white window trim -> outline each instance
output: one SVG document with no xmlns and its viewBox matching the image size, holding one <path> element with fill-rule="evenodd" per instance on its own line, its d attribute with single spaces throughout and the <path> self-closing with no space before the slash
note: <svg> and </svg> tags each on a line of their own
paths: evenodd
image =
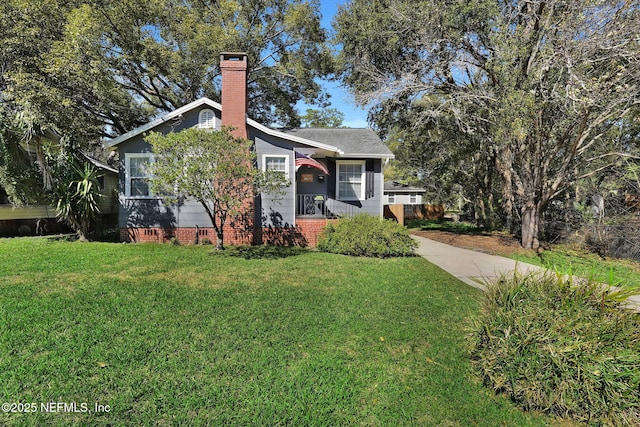
<svg viewBox="0 0 640 427">
<path fill-rule="evenodd" d="M 409 200 L 410 204 L 417 204 L 418 202 L 417 194 L 414 193 L 410 193 L 412 194 L 409 194 Z"/>
<path fill-rule="evenodd" d="M 158 197 L 153 195 L 150 187 L 149 193 L 151 193 L 147 196 L 131 196 L 131 185 L 130 164 L 132 158 L 148 158 L 152 163 L 154 156 L 150 153 L 125 153 L 125 198 L 132 199 L 157 199 Z"/>
<path fill-rule="evenodd" d="M 219 127 L 218 119 L 213 110 L 209 109 L 203 109 L 199 112 L 198 119 L 198 123 L 197 127 L 200 129 L 218 129 Z M 202 122 L 202 117 L 204 113 L 211 113 L 213 117 L 213 126 L 204 126 Z"/>
<path fill-rule="evenodd" d="M 263 154 L 262 159 L 262 169 L 265 173 L 267 170 L 267 158 L 284 158 L 285 160 L 285 178 L 289 180 L 289 171 L 290 169 L 289 164 L 289 160 L 290 156 L 286 155 L 281 155 Z"/>
<path fill-rule="evenodd" d="M 391 204 L 395 204 L 395 200 L 396 196 L 395 193 L 389 193 L 388 196 L 388 203 Z"/>
<path fill-rule="evenodd" d="M 366 174 L 365 170 L 366 160 L 349 161 L 339 160 L 336 163 L 336 175 L 335 179 L 336 193 L 336 199 L 343 201 L 356 201 L 365 200 L 366 194 Z M 340 196 L 340 187 L 339 183 L 340 167 L 342 165 L 359 165 L 361 169 L 361 177 L 360 179 L 361 189 L 359 197 L 355 198 L 351 197 L 346 198 Z"/>
</svg>

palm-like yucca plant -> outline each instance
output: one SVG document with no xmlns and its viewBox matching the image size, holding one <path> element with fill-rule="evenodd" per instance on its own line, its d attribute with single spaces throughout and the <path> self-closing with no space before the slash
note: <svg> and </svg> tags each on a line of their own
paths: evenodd
<svg viewBox="0 0 640 427">
<path fill-rule="evenodd" d="M 90 164 L 85 163 L 82 168 L 75 165 L 72 167 L 74 176 L 69 180 L 64 181 L 58 186 L 56 212 L 58 219 L 65 222 L 77 232 L 79 240 L 86 240 L 91 228 L 92 224 L 100 213 L 99 200 L 102 196 L 98 179 L 100 175 Z"/>
</svg>

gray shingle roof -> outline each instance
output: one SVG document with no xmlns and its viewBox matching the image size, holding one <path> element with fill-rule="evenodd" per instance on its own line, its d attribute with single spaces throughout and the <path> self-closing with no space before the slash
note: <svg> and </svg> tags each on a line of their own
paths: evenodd
<svg viewBox="0 0 640 427">
<path fill-rule="evenodd" d="M 390 180 L 384 181 L 384 191 L 395 192 L 407 192 L 424 193 L 426 189 L 422 188 L 416 187 Z"/>
<path fill-rule="evenodd" d="M 388 148 L 380 139 L 372 129 L 364 128 L 302 128 L 300 129 L 291 129 L 283 130 L 284 133 L 325 144 L 337 147 L 344 153 L 344 157 L 362 157 L 393 158 L 394 156 Z"/>
<path fill-rule="evenodd" d="M 286 138 L 288 137 L 295 142 L 331 151 L 337 149 L 340 157 L 349 158 L 379 158 L 386 159 L 395 157 L 390 150 L 386 147 L 372 129 L 362 128 L 314 128 L 292 129 L 273 129 L 247 118 L 247 125 L 277 137 Z M 196 108 L 202 105 L 206 105 L 220 111 L 221 105 L 205 97 L 197 100 L 118 137 L 105 141 L 103 145 L 106 148 L 115 149 L 119 144 L 156 127 L 157 126 Z"/>
</svg>

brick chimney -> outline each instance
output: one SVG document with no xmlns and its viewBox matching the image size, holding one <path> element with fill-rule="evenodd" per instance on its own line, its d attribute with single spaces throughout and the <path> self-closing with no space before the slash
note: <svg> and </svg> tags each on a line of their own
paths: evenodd
<svg viewBox="0 0 640 427">
<path fill-rule="evenodd" d="M 221 118 L 223 126 L 230 126 L 236 128 L 233 132 L 234 136 L 243 138 L 247 138 L 246 120 L 247 110 L 247 54 L 243 52 L 226 52 L 220 54 L 220 65 L 222 80 L 222 116 Z"/>
</svg>

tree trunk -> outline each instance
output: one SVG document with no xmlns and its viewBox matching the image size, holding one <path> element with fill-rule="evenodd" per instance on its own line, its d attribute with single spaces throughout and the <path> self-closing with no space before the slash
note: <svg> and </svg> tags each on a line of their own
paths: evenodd
<svg viewBox="0 0 640 427">
<path fill-rule="evenodd" d="M 227 212 L 223 210 L 219 209 L 218 210 L 215 215 L 212 216 L 212 222 L 214 226 L 214 229 L 216 233 L 216 249 L 221 251 L 225 250 L 224 243 L 224 228 L 227 218 Z M 218 221 L 215 220 L 218 219 Z"/>
<path fill-rule="evenodd" d="M 74 230 L 79 241 L 87 241 L 87 234 L 83 225 L 82 220 L 77 220 L 72 214 L 68 214 L 64 219 L 67 224 Z"/>
<path fill-rule="evenodd" d="M 220 228 L 216 230 L 216 240 L 217 238 L 216 245 L 216 250 L 221 250 L 219 251 L 225 250 L 223 240 L 224 242 L 222 226 Z"/>
<path fill-rule="evenodd" d="M 501 192 L 502 198 L 501 205 L 505 220 L 504 225 L 510 232 L 514 232 L 514 227 L 513 212 L 514 206 L 513 202 L 514 198 L 513 185 L 513 156 L 511 146 L 507 144 L 503 149 L 496 157 L 496 166 L 501 178 Z"/>
<path fill-rule="evenodd" d="M 477 223 L 481 224 L 482 228 L 487 228 L 487 216 L 485 206 L 484 196 L 481 189 L 480 189 L 475 201 L 474 206 L 475 204 L 475 212 L 474 219 Z"/>
<path fill-rule="evenodd" d="M 539 247 L 539 230 L 541 213 L 537 203 L 530 199 L 522 208 L 522 225 L 521 229 L 522 233 L 522 238 L 521 243 L 523 248 L 537 250 Z"/>
<path fill-rule="evenodd" d="M 211 221 L 213 227 L 216 234 L 216 250 L 224 250 L 224 225 L 226 221 L 226 214 L 219 212 L 212 208 L 203 200 L 198 200 L 204 208 L 208 215 Z"/>
</svg>

